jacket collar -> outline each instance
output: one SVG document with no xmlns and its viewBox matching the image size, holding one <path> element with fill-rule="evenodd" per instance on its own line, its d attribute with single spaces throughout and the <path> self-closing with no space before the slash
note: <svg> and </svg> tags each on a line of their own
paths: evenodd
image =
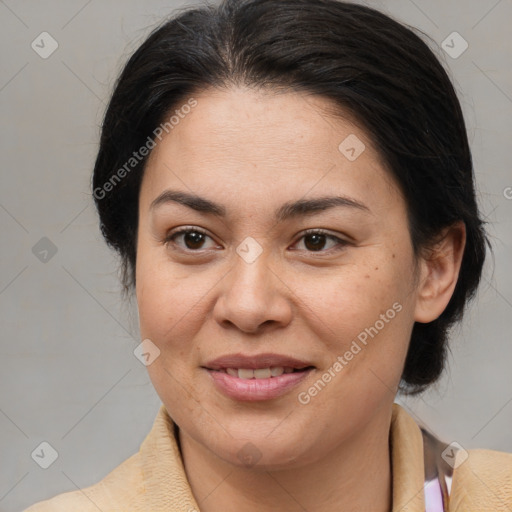
<svg viewBox="0 0 512 512">
<path fill-rule="evenodd" d="M 141 445 L 139 452 L 145 490 L 145 505 L 148 510 L 156 511 L 161 510 L 179 510 L 185 512 L 199 512 L 199 507 L 194 498 L 184 468 L 180 450 L 177 440 L 177 427 L 170 417 L 163 403 L 159 410 L 151 430 Z"/>
<path fill-rule="evenodd" d="M 193 496 L 184 468 L 177 436 L 177 428 L 162 403 L 150 432 L 142 443 L 139 451 L 145 491 L 145 498 L 148 510 L 161 510 L 167 506 L 169 510 L 175 509 L 185 512 L 199 512 L 199 507 Z M 423 442 L 421 430 L 409 414 L 396 402 L 393 406 L 390 433 L 390 444 L 392 468 L 392 487 L 393 505 L 392 512 L 425 512 L 424 489 Z"/>
<path fill-rule="evenodd" d="M 425 506 L 424 485 L 425 477 L 423 447 L 423 438 L 420 428 L 409 414 L 399 405 L 394 402 L 390 431 L 390 441 L 393 503 L 392 512 L 425 512 Z"/>
</svg>

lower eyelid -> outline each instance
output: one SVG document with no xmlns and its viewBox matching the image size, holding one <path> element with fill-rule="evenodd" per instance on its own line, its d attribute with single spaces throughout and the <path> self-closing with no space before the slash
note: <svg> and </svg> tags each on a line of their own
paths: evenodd
<svg viewBox="0 0 512 512">
<path fill-rule="evenodd" d="M 326 237 L 326 239 L 329 239 L 335 242 L 335 246 L 328 249 L 317 251 L 305 251 L 312 254 L 320 254 L 338 250 L 345 248 L 348 244 L 348 242 L 334 235 L 323 233 L 317 233 Z M 294 245 L 295 245 L 305 238 L 307 236 L 313 234 L 318 234 L 316 233 L 308 233 L 303 235 L 302 235 Z"/>
<path fill-rule="evenodd" d="M 169 234 L 165 237 L 163 241 L 165 245 L 172 244 L 178 245 L 179 248 L 189 252 L 199 252 L 206 249 L 199 249 L 195 250 L 182 247 L 175 243 L 176 237 L 183 236 L 189 233 L 194 232 L 201 233 L 206 237 L 213 241 L 213 238 L 209 235 L 201 230 L 197 229 L 182 229 L 184 230 L 179 230 Z"/>
<path fill-rule="evenodd" d="M 297 245 L 303 239 L 308 236 L 316 234 L 324 236 L 326 239 L 330 239 L 336 243 L 336 245 L 329 249 L 317 251 L 310 251 L 306 250 L 304 251 L 313 254 L 321 254 L 344 249 L 350 243 L 334 235 L 318 230 L 312 230 L 301 235 L 293 245 Z M 194 232 L 201 233 L 211 240 L 214 241 L 212 237 L 202 230 L 197 228 L 184 228 L 184 229 L 176 231 L 167 235 L 163 241 L 166 246 L 170 243 L 177 245 L 179 249 L 189 253 L 198 253 L 210 250 L 201 248 L 196 250 L 192 249 L 184 248 L 174 242 L 176 238 L 182 235 L 186 235 L 187 233 Z"/>
</svg>

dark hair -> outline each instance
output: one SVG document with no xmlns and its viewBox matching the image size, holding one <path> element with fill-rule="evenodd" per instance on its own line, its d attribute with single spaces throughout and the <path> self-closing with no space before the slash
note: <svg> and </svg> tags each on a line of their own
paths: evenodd
<svg viewBox="0 0 512 512">
<path fill-rule="evenodd" d="M 467 301 L 473 297 L 479 282 L 488 242 L 479 215 L 475 196 L 472 160 L 462 111 L 453 86 L 444 68 L 425 42 L 409 28 L 378 11 L 365 6 L 333 0 L 226 0 L 217 6 L 206 4 L 180 12 L 155 29 L 129 59 L 117 81 L 103 121 L 100 144 L 93 175 L 93 192 L 104 238 L 121 256 L 122 281 L 125 294 L 134 289 L 139 190 L 147 156 L 134 158 L 134 152 L 148 143 L 173 109 L 192 95 L 210 88 L 225 88 L 239 85 L 285 91 L 305 91 L 333 100 L 341 115 L 349 113 L 366 130 L 403 193 L 407 204 L 411 238 L 416 256 L 446 227 L 461 219 L 465 224 L 467 240 L 458 281 L 451 300 L 439 318 L 429 324 L 415 323 L 402 377 L 402 390 L 411 394 L 419 393 L 440 377 L 446 360 L 448 328 L 461 318 Z"/>
</svg>

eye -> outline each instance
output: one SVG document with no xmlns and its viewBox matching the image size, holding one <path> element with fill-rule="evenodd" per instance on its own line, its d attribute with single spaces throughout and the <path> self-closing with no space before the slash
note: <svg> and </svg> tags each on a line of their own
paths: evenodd
<svg viewBox="0 0 512 512">
<path fill-rule="evenodd" d="M 204 245 L 206 239 L 211 238 L 204 230 L 194 227 L 184 227 L 172 232 L 168 234 L 164 240 L 166 246 L 171 244 L 184 251 L 196 252 L 207 249 Z M 349 243 L 323 230 L 317 229 L 312 229 L 306 231 L 299 240 L 304 240 L 305 250 L 309 252 L 327 252 L 331 249 L 324 250 L 327 241 L 330 240 L 334 242 L 334 247 L 332 247 L 335 251 L 343 249 Z M 176 242 L 180 237 L 185 246 Z"/>
<path fill-rule="evenodd" d="M 197 252 L 198 250 L 205 249 L 204 242 L 206 238 L 211 238 L 206 232 L 199 228 L 185 227 L 177 230 L 168 234 L 164 240 L 166 247 L 171 243 L 181 249 L 188 251 Z M 185 247 L 181 246 L 175 241 L 182 236 Z"/>
<path fill-rule="evenodd" d="M 322 250 L 326 244 L 326 240 L 331 240 L 335 242 L 334 247 L 335 251 L 344 249 L 348 242 L 339 238 L 323 230 L 316 229 L 312 229 L 306 231 L 303 235 L 300 240 L 304 240 L 304 245 L 309 253 L 310 252 L 328 252 L 329 248 L 327 251 Z"/>
</svg>

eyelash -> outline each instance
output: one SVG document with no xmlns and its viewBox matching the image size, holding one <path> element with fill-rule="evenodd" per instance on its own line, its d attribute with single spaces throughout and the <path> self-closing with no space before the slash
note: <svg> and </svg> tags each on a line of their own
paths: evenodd
<svg viewBox="0 0 512 512">
<path fill-rule="evenodd" d="M 336 252 L 344 249 L 349 244 L 348 242 L 337 237 L 322 229 L 310 229 L 305 231 L 296 243 L 309 235 L 324 235 L 328 238 L 338 242 L 337 247 L 326 250 L 316 251 L 305 251 L 313 254 L 320 254 L 330 252 Z M 168 234 L 163 241 L 166 247 L 171 243 L 175 246 L 174 239 L 178 236 L 184 234 L 195 232 L 200 233 L 211 238 L 206 231 L 200 228 L 184 227 Z M 190 249 L 185 249 L 178 247 L 178 250 L 188 253 L 196 253 L 201 252 L 201 249 L 196 250 Z"/>
</svg>

